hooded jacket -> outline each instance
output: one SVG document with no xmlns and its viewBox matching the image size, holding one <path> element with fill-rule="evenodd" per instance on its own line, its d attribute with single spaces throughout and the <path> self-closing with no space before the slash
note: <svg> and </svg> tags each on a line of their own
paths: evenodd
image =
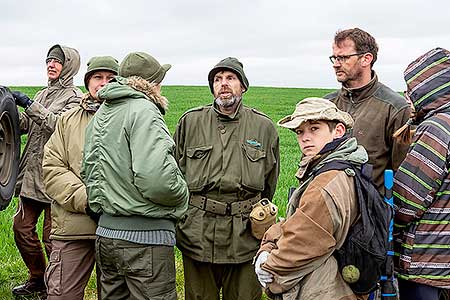
<svg viewBox="0 0 450 300">
<path fill-rule="evenodd" d="M 95 239 L 96 223 L 84 213 L 87 206 L 87 198 L 86 189 L 80 175 L 83 148 L 85 139 L 85 130 L 89 122 L 94 115 L 95 111 L 84 109 L 81 105 L 61 115 L 58 121 L 54 132 L 45 146 L 44 150 L 43 165 L 43 180 L 48 196 L 53 199 L 51 207 L 52 223 L 50 238 L 57 240 Z M 88 99 L 91 95 L 88 93 L 83 96 Z"/>
<path fill-rule="evenodd" d="M 450 246 L 450 212 L 449 208 L 450 192 L 450 119 L 450 52 L 438 48 L 429 52 L 412 63 L 405 72 L 408 88 L 416 113 L 412 123 L 418 125 L 410 148 L 403 162 L 394 177 L 394 202 L 396 211 L 395 218 L 395 238 L 396 265 L 399 278 L 427 285 L 448 289 L 450 288 Z M 435 57 L 442 54 L 440 61 Z"/>
<path fill-rule="evenodd" d="M 144 79 L 137 77 L 125 78 L 117 76 L 116 81 L 108 84 L 97 93 L 98 97 L 104 101 L 87 128 L 82 169 L 82 178 L 86 185 L 89 205 L 94 212 L 103 213 L 98 224 L 105 228 L 121 230 L 168 230 L 175 231 L 175 222 L 187 208 L 188 190 L 185 180 L 174 159 L 174 143 L 162 116 L 167 106 L 166 99 L 154 93 L 152 88 Z"/>
<path fill-rule="evenodd" d="M 347 175 L 346 171 L 334 170 L 326 171 L 313 178 L 311 174 L 333 160 L 347 160 L 359 168 L 361 164 L 367 162 L 368 158 L 367 154 L 363 147 L 358 146 L 355 138 L 350 138 L 337 145 L 334 150 L 324 151 L 313 157 L 304 157 L 296 174 L 300 184 L 289 200 L 287 219 L 270 227 L 264 236 L 258 253 L 266 250 L 271 254 L 261 268 L 274 275 L 274 281 L 268 285 L 268 293 L 277 294 L 274 299 L 326 300 L 333 299 L 359 299 L 344 281 L 339 271 L 336 260 L 332 254 L 342 246 L 351 225 L 355 220 L 358 214 L 357 198 L 355 192 L 354 177 Z"/>
<path fill-rule="evenodd" d="M 50 203 L 51 199 L 45 194 L 45 190 L 43 182 L 42 165 L 44 146 L 53 132 L 56 126 L 57 120 L 60 114 L 78 105 L 82 96 L 82 91 L 73 84 L 73 78 L 77 73 L 80 67 L 80 57 L 77 50 L 70 47 L 60 46 L 65 55 L 65 59 L 60 76 L 57 80 L 48 82 L 48 87 L 37 93 L 32 104 L 26 110 L 20 114 L 20 126 L 21 134 L 28 133 L 28 137 L 27 142 L 23 151 L 19 166 L 19 173 L 16 186 L 16 196 L 26 197 L 41 202 Z"/>
<path fill-rule="evenodd" d="M 393 137 L 394 132 L 407 122 L 410 116 L 410 108 L 405 99 L 397 93 L 378 81 L 377 75 L 373 71 L 371 81 L 363 87 L 354 89 L 349 89 L 343 86 L 340 90 L 323 97 L 335 103 L 338 108 L 349 113 L 355 121 L 352 133 L 357 140 L 366 150 L 369 156 L 369 162 L 373 167 L 373 179 L 379 191 L 383 193 L 383 175 L 385 169 L 391 169 L 396 170 L 404 158 L 408 149 L 408 145 L 403 145 L 396 142 Z"/>
</svg>

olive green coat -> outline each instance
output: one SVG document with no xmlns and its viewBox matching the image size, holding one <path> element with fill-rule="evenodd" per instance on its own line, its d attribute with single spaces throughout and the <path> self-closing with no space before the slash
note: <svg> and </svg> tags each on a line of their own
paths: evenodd
<svg viewBox="0 0 450 300">
<path fill-rule="evenodd" d="M 37 93 L 31 106 L 20 114 L 20 124 L 21 134 L 27 133 L 28 137 L 26 145 L 22 153 L 19 169 L 19 174 L 16 186 L 16 196 L 26 197 L 41 202 L 50 203 L 51 199 L 45 194 L 42 171 L 42 162 L 44 146 L 55 129 L 57 120 L 60 114 L 78 105 L 82 96 L 82 91 L 73 84 L 73 78 L 78 72 L 80 65 L 80 57 L 78 51 L 72 48 L 61 46 L 65 56 L 65 61 L 59 79 L 54 81 L 49 81 L 48 87 Z"/>
<path fill-rule="evenodd" d="M 45 146 L 44 150 L 43 165 L 43 181 L 48 195 L 54 200 L 51 205 L 52 225 L 50 238 L 58 240 L 91 239 L 95 239 L 96 223 L 84 213 L 87 205 L 87 197 L 86 188 L 81 178 L 80 174 L 84 143 L 85 139 L 85 130 L 89 122 L 94 117 L 94 111 L 88 111 L 79 106 L 65 113 L 59 119 L 55 131 Z"/>
<path fill-rule="evenodd" d="M 230 203 L 243 200 L 261 193 L 262 197 L 272 198 L 275 191 L 279 170 L 279 138 L 273 122 L 264 114 L 240 104 L 235 114 L 231 116 L 224 115 L 211 105 L 206 106 L 189 111 L 182 116 L 177 126 L 174 139 L 176 143 L 176 158 L 181 170 L 185 174 L 189 189 L 191 194 L 203 195 L 220 202 Z M 252 236 L 250 231 L 249 212 L 232 215 L 221 215 L 212 213 L 190 205 L 187 212 L 181 217 L 177 227 L 177 245 L 184 255 L 199 261 L 214 263 L 241 263 L 251 260 L 258 249 L 259 241 Z"/>
</svg>

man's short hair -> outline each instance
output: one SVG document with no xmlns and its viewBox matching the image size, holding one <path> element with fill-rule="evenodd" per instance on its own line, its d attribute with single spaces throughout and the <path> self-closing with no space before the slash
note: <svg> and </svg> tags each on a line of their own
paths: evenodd
<svg viewBox="0 0 450 300">
<path fill-rule="evenodd" d="M 358 28 L 353 28 L 351 29 L 341 30 L 336 33 L 334 39 L 334 43 L 339 46 L 343 42 L 347 39 L 349 39 L 353 41 L 355 45 L 355 49 L 357 53 L 370 53 L 373 55 L 373 59 L 371 63 L 372 68 L 377 59 L 378 46 L 375 40 L 375 38 L 365 31 Z"/>
</svg>

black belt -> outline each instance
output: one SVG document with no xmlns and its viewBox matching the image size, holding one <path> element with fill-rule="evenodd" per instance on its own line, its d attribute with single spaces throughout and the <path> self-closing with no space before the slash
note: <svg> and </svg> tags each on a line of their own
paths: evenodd
<svg viewBox="0 0 450 300">
<path fill-rule="evenodd" d="M 253 204 L 257 203 L 261 199 L 261 195 L 259 192 L 256 196 L 246 200 L 226 203 L 209 198 L 205 196 L 195 194 L 190 196 L 189 204 L 193 206 L 212 213 L 220 215 L 235 215 L 250 212 Z"/>
</svg>

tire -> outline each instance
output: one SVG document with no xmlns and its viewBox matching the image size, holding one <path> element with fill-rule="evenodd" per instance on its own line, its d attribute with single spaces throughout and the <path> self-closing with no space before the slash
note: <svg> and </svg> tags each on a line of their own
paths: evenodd
<svg viewBox="0 0 450 300">
<path fill-rule="evenodd" d="M 4 210 L 9 204 L 14 193 L 19 169 L 20 147 L 19 120 L 19 116 L 14 99 L 8 88 L 0 85 L 0 210 Z"/>
</svg>

